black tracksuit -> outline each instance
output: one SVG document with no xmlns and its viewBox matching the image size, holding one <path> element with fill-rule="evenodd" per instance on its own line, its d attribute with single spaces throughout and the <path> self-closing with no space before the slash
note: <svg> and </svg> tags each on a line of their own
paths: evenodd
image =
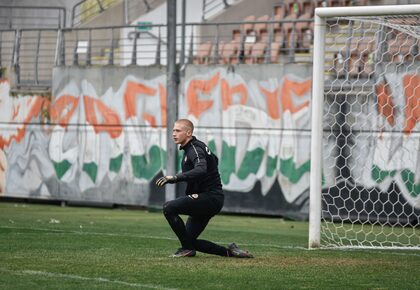
<svg viewBox="0 0 420 290">
<path fill-rule="evenodd" d="M 164 214 L 171 227 L 181 242 L 182 248 L 187 249 L 194 249 L 201 252 L 223 256 L 227 256 L 227 249 L 209 241 L 197 239 L 208 223 L 211 218 L 219 212 L 223 206 L 224 198 L 220 176 L 218 169 L 218 159 L 208 148 L 205 143 L 198 140 L 194 137 L 184 146 L 180 147 L 180 150 L 184 150 L 184 155 L 182 161 L 182 173 L 177 174 L 177 182 L 182 181 L 187 182 L 186 195 L 164 204 Z M 190 215 L 185 225 L 179 215 L 181 214 Z"/>
</svg>

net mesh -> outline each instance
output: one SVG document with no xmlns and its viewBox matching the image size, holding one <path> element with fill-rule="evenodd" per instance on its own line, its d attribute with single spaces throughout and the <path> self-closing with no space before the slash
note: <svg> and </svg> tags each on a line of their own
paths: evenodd
<svg viewBox="0 0 420 290">
<path fill-rule="evenodd" d="M 375 247 L 420 248 L 420 83 L 420 58 L 419 54 L 420 16 L 414 15 L 396 16 L 337 18 L 327 19 L 325 46 L 325 97 L 323 127 L 323 181 L 321 235 L 321 247 Z"/>
</svg>

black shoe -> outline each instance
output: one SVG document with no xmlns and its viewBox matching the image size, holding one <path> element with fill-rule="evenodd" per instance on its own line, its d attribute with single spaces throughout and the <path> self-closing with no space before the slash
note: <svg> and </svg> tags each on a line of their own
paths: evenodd
<svg viewBox="0 0 420 290">
<path fill-rule="evenodd" d="M 228 246 L 229 256 L 235 257 L 238 258 L 253 258 L 253 254 L 252 256 L 248 251 L 242 250 L 234 243 L 233 243 Z"/>
<path fill-rule="evenodd" d="M 191 250 L 187 249 L 179 248 L 175 253 L 170 256 L 171 257 L 175 258 L 178 257 L 194 257 L 196 255 L 196 251 L 195 250 Z"/>
</svg>

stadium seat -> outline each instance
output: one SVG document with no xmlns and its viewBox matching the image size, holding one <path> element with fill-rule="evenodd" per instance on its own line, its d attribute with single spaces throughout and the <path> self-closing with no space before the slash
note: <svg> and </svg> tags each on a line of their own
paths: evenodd
<svg viewBox="0 0 420 290">
<path fill-rule="evenodd" d="M 223 63 L 223 57 L 222 59 L 223 52 L 225 45 L 225 41 L 221 40 L 220 42 L 219 40 L 219 43 L 217 47 L 218 47 L 218 52 L 217 59 L 212 60 L 213 63 Z M 216 57 L 216 55 L 213 56 Z"/>
<path fill-rule="evenodd" d="M 361 61 L 360 64 L 360 72 L 362 77 L 366 77 L 370 75 L 372 73 L 374 69 L 374 56 L 373 54 L 376 42 L 375 37 L 367 37 L 359 41 L 357 48 Z"/>
<path fill-rule="evenodd" d="M 280 18 L 284 18 L 286 15 L 286 6 L 282 3 L 279 4 L 274 7 L 274 14 L 275 16 L 279 16 Z"/>
<path fill-rule="evenodd" d="M 243 35 L 247 35 L 251 32 L 254 31 L 254 23 L 245 23 L 241 25 L 241 31 L 245 34 Z M 243 19 L 243 22 L 251 22 L 256 21 L 256 16 L 252 15 L 249 15 Z"/>
<path fill-rule="evenodd" d="M 282 26 L 283 31 L 285 40 L 285 47 L 289 49 L 291 49 L 296 48 L 297 40 L 297 34 L 295 24 L 294 22 L 285 22 Z M 292 0 L 286 0 L 285 4 L 287 8 L 287 15 L 284 20 L 294 20 L 298 19 L 301 9 L 300 2 L 290 1 Z"/>
<path fill-rule="evenodd" d="M 325 0 L 314 0 L 313 2 L 314 8 L 320 7 L 324 7 L 327 6 L 327 1 Z"/>
<path fill-rule="evenodd" d="M 298 47 L 305 50 L 309 49 L 312 42 L 312 37 L 313 33 L 312 26 L 312 21 L 308 21 L 313 19 L 314 11 L 314 5 L 312 1 L 307 0 L 302 3 L 303 8 L 303 12 L 298 18 L 299 22 L 295 25 L 297 36 L 297 41 Z"/>
<path fill-rule="evenodd" d="M 232 40 L 238 42 L 242 41 L 241 40 L 241 31 L 239 30 L 233 30 L 232 33 Z"/>
<path fill-rule="evenodd" d="M 359 53 L 358 48 L 358 39 L 354 39 L 348 48 L 344 48 L 340 51 L 335 54 L 334 59 L 334 67 L 337 77 L 346 77 L 348 72 L 349 77 L 353 77 L 359 74 L 361 62 Z"/>
<path fill-rule="evenodd" d="M 239 42 L 233 40 L 230 42 L 225 44 L 221 55 L 221 59 L 219 62 L 219 63 L 228 64 L 236 64 L 238 61 L 238 54 L 240 46 Z"/>
<path fill-rule="evenodd" d="M 254 43 L 245 43 L 244 46 L 244 53 L 243 51 L 244 57 L 244 62 L 248 64 L 252 63 L 252 51 Z"/>
<path fill-rule="evenodd" d="M 196 64 L 208 64 L 210 61 L 211 53 L 212 49 L 212 45 L 210 41 L 209 41 L 199 44 L 196 55 L 195 55 L 193 63 Z"/>
<path fill-rule="evenodd" d="M 414 57 L 417 53 L 418 48 L 416 40 L 412 37 L 411 37 L 404 33 L 398 33 L 393 37 L 387 41 L 388 49 L 389 60 L 392 62 L 398 62 L 396 63 L 407 62 L 412 61 Z"/>
<path fill-rule="evenodd" d="M 312 0 L 303 0 L 301 5 L 302 9 L 301 15 L 304 14 L 308 14 L 311 16 L 308 18 L 313 18 L 314 14 L 315 4 Z"/>
<path fill-rule="evenodd" d="M 259 63 L 263 63 L 265 59 L 265 55 L 267 48 L 267 43 L 265 42 L 258 42 L 254 44 L 252 48 L 252 63 L 255 64 Z"/>
<path fill-rule="evenodd" d="M 260 39 L 261 33 L 268 31 L 268 24 L 266 23 L 258 23 L 254 25 L 254 30 L 257 34 Z M 268 15 L 264 15 L 260 17 L 258 17 L 257 21 L 269 21 L 269 17 L 270 18 Z"/>
<path fill-rule="evenodd" d="M 274 31 L 274 35 L 273 40 L 271 44 L 270 51 L 271 57 L 271 61 L 272 63 L 276 63 L 279 61 L 279 57 L 284 45 L 284 35 L 282 29 L 278 28 L 277 27 Z"/>
<path fill-rule="evenodd" d="M 277 23 L 273 24 L 273 29 L 280 28 L 282 27 L 282 25 L 280 21 L 284 19 L 286 16 L 286 7 L 283 2 L 274 7 L 274 17 L 271 19 Z"/>
<path fill-rule="evenodd" d="M 330 7 L 336 7 L 347 6 L 346 4 L 346 0 L 327 0 L 327 6 Z"/>
</svg>

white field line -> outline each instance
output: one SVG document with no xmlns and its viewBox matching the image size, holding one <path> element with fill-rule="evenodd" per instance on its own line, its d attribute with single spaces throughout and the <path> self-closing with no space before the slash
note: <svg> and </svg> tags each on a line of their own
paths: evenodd
<svg viewBox="0 0 420 290">
<path fill-rule="evenodd" d="M 171 240 L 176 241 L 179 239 L 175 238 L 158 236 L 145 235 L 133 234 L 125 234 L 105 233 L 95 232 L 77 231 L 61 230 L 57 229 L 37 228 L 14 227 L 8 226 L 0 226 L 0 228 L 18 229 L 29 230 L 33 230 L 49 232 L 56 232 L 66 234 L 89 235 L 111 236 L 120 237 L 126 237 L 148 239 L 167 240 Z M 297 246 L 281 246 L 273 244 L 255 243 L 240 243 L 240 246 L 263 247 L 275 248 L 279 249 L 298 250 L 313 251 L 305 247 Z M 389 254 L 403 256 L 416 256 L 420 257 L 420 253 L 407 252 L 412 250 L 408 248 L 406 253 L 399 252 L 381 251 L 378 249 L 373 249 L 372 252 L 380 253 L 385 254 Z M 329 249 L 318 249 L 322 251 L 328 250 L 339 251 L 365 251 L 368 249 L 344 249 L 346 248 L 336 249 L 333 248 Z M 229 242 L 221 241 L 214 241 L 215 243 L 220 244 L 229 244 Z"/>
<path fill-rule="evenodd" d="M 125 286 L 134 287 L 153 289 L 172 290 L 176 290 L 176 288 L 167 288 L 162 286 L 156 285 L 136 283 L 132 283 L 123 281 L 116 280 L 112 280 L 105 278 L 98 277 L 96 278 L 92 277 L 88 277 L 75 275 L 58 273 L 40 271 L 28 270 L 23 270 L 17 271 L 1 268 L 0 267 L 0 272 L 6 272 L 17 275 L 30 275 L 46 277 L 57 278 L 67 279 L 74 280 L 79 280 L 99 282 L 106 283 L 117 284 Z"/>
<path fill-rule="evenodd" d="M 151 239 L 166 240 L 170 240 L 177 241 L 178 239 L 176 238 L 156 236 L 147 235 L 131 234 L 127 234 L 105 233 L 95 232 L 79 231 L 61 230 L 57 229 L 35 228 L 16 227 L 6 226 L 0 226 L 0 228 L 16 229 L 31 230 L 49 232 L 54 232 L 66 234 L 90 235 L 112 236 L 119 237 L 127 237 L 138 238 Z M 241 243 L 240 245 L 242 246 L 265 247 L 269 247 L 283 249 L 299 249 L 306 250 L 306 248 L 302 247 L 286 246 L 282 246 L 270 244 Z M 222 244 L 229 244 L 229 242 L 219 241 L 215 241 L 215 243 Z"/>
</svg>

